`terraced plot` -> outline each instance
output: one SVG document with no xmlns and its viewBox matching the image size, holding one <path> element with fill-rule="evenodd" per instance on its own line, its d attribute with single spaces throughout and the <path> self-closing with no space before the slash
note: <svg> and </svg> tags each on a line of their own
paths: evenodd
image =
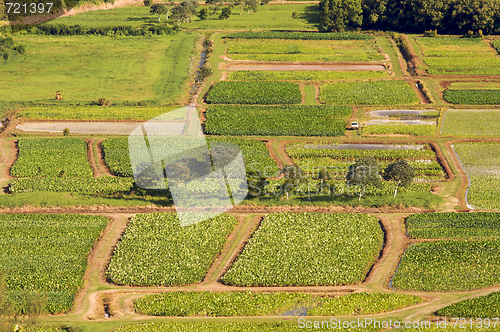
<svg viewBox="0 0 500 332">
<path fill-rule="evenodd" d="M 385 78 L 389 77 L 389 71 L 324 71 L 306 70 L 302 71 L 294 70 L 287 71 L 259 70 L 243 70 L 229 73 L 227 80 L 238 81 L 252 80 L 261 81 L 292 81 L 299 82 L 303 81 L 314 82 L 319 82 L 340 80 L 349 79 L 370 79 Z"/>
<path fill-rule="evenodd" d="M 275 213 L 267 215 L 261 223 L 259 228 L 248 242 L 240 255 L 222 279 L 225 284 L 241 286 L 291 286 L 314 285 L 338 285 L 355 284 L 364 280 L 368 271 L 379 255 L 383 242 L 383 233 L 375 217 L 364 214 L 297 213 Z M 354 261 L 351 257 L 358 257 Z"/>
<path fill-rule="evenodd" d="M 460 136 L 496 136 L 500 135 L 500 110 L 455 110 L 451 109 L 446 111 L 441 131 L 441 135 Z"/>
<path fill-rule="evenodd" d="M 461 301 L 440 309 L 437 311 L 437 315 L 441 316 L 454 317 L 477 318 L 487 318 L 484 320 L 476 322 L 478 323 L 482 322 L 485 328 L 488 325 L 492 326 L 495 322 L 490 319 L 500 317 L 500 292 L 493 292 L 488 295 L 466 300 Z"/>
<path fill-rule="evenodd" d="M 6 274 L 7 298 L 14 302 L 16 310 L 21 314 L 27 314 L 35 309 L 27 306 L 27 299 L 34 296 L 46 297 L 41 309 L 41 313 L 59 313 L 69 311 L 73 305 L 74 297 L 83 284 L 83 279 L 87 264 L 87 257 L 97 239 L 107 224 L 108 220 L 101 216 L 52 214 L 1 214 L 0 219 L 0 263 Z"/>
<path fill-rule="evenodd" d="M 443 98 L 448 102 L 453 104 L 476 105 L 491 105 L 500 104 L 500 90 L 466 90 L 462 89 L 458 90 L 449 89 L 444 91 Z"/>
</svg>

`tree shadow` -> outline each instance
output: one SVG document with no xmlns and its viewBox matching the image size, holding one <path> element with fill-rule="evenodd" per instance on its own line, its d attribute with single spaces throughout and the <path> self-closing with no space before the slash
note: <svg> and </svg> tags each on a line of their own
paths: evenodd
<svg viewBox="0 0 500 332">
<path fill-rule="evenodd" d="M 319 5 L 315 4 L 314 5 L 310 5 L 305 7 L 303 12 L 299 14 L 299 19 L 305 20 L 308 24 L 313 24 L 317 27 L 319 27 Z"/>
</svg>

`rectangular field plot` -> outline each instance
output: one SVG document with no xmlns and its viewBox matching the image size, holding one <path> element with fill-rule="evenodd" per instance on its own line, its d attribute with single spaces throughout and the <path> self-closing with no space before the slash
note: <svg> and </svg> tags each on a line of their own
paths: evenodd
<svg viewBox="0 0 500 332">
<path fill-rule="evenodd" d="M 275 161 L 272 159 L 266 146 L 262 141 L 229 137 L 209 137 L 207 140 L 209 146 L 211 142 L 226 142 L 236 144 L 240 147 L 246 167 L 247 172 L 254 171 L 260 174 L 267 174 L 271 177 L 278 172 L 278 167 Z M 104 159 L 112 174 L 122 177 L 132 177 L 133 175 L 129 154 L 127 138 L 109 138 L 102 142 L 102 146 L 104 153 Z"/>
<path fill-rule="evenodd" d="M 455 110 L 451 109 L 446 111 L 441 131 L 441 135 L 460 136 L 500 136 L 500 110 Z"/>
<path fill-rule="evenodd" d="M 74 297 L 83 284 L 83 280 L 87 265 L 87 257 L 95 242 L 107 224 L 107 219 L 101 216 L 79 215 L 35 214 L 2 214 L 0 218 L 0 264 L 6 275 L 7 298 L 12 301 L 19 314 L 29 314 L 33 308 L 28 307 L 28 298 L 33 295 L 46 296 L 41 312 L 54 314 L 69 311 L 73 305 Z"/>
<path fill-rule="evenodd" d="M 363 81 L 361 82 L 346 82 L 325 84 L 320 87 L 319 101 L 324 104 L 357 105 L 407 105 L 416 104 L 420 101 L 416 94 L 407 82 L 403 81 Z"/>
<path fill-rule="evenodd" d="M 391 163 L 400 159 L 407 160 L 414 170 L 415 177 L 413 182 L 407 187 L 401 188 L 402 192 L 430 192 L 431 186 L 426 182 L 443 181 L 445 177 L 442 167 L 437 160 L 435 152 L 427 145 L 393 145 L 359 144 L 305 143 L 291 143 L 286 146 L 287 153 L 292 159 L 294 164 L 301 168 L 303 172 L 313 179 L 319 179 L 321 172 L 327 172 L 327 180 L 332 181 L 332 184 L 338 185 L 345 182 L 349 166 L 354 164 L 357 158 L 372 157 L 378 161 L 379 171 L 381 172 Z M 385 195 L 395 190 L 392 182 L 384 180 L 379 188 L 367 186 L 367 195 Z"/>
<path fill-rule="evenodd" d="M 476 318 L 485 318 L 489 319 L 500 316 L 500 292 L 492 292 L 491 294 L 454 303 L 437 311 L 437 315 L 442 316 L 453 317 Z M 489 321 L 485 319 L 483 325 L 483 327 L 487 328 L 487 326 L 493 326 L 494 322 L 493 319 Z"/>
<path fill-rule="evenodd" d="M 405 222 L 408 236 L 414 239 L 462 239 L 466 240 L 471 239 L 500 239 L 500 213 L 422 213 L 420 214 L 414 214 L 406 218 Z"/>
<path fill-rule="evenodd" d="M 497 57 L 497 52 L 481 39 L 469 38 L 463 38 L 443 37 L 437 38 L 419 37 L 415 39 L 421 47 L 423 56 L 423 60 L 429 67 L 427 70 L 429 74 L 436 75 L 496 75 L 500 74 L 500 58 Z"/>
<path fill-rule="evenodd" d="M 313 294 L 278 292 L 269 293 L 237 292 L 204 292 L 171 292 L 149 295 L 135 300 L 134 307 L 137 313 L 145 315 L 195 317 L 205 316 L 212 317 L 285 315 L 284 314 L 294 315 L 324 316 L 366 314 L 375 314 L 399 309 L 424 302 L 421 298 L 412 295 L 394 294 L 358 293 L 335 297 L 318 296 Z"/>
<path fill-rule="evenodd" d="M 380 54 L 380 49 L 378 48 L 374 39 L 361 41 L 357 40 L 301 40 L 257 39 L 237 39 L 226 42 L 228 45 L 227 54 L 231 60 L 275 61 L 302 62 L 347 62 L 354 61 L 358 62 L 381 61 L 385 60 L 384 54 Z"/>
<path fill-rule="evenodd" d="M 0 86 L 0 101 L 49 101 L 57 90 L 63 90 L 64 100 L 72 102 L 95 101 L 102 97 L 114 101 L 140 101 L 171 102 L 177 100 L 185 87 L 190 61 L 190 55 L 194 47 L 196 34 L 183 32 L 172 36 L 153 36 L 149 38 L 128 36 L 122 37 L 105 38 L 98 36 L 38 36 L 16 36 L 16 40 L 26 48 L 28 54 L 23 60 L 6 62 L 2 66 Z"/>
<path fill-rule="evenodd" d="M 299 85 L 295 83 L 287 82 L 277 82 L 271 81 L 267 82 L 253 81 L 222 81 L 214 84 L 208 92 L 206 98 L 206 102 L 212 104 L 261 104 L 265 105 L 278 104 L 298 104 L 302 102 L 302 97 Z"/>
<path fill-rule="evenodd" d="M 402 290 L 435 291 L 461 291 L 478 289 L 500 284 L 500 241 L 437 241 L 435 242 L 424 242 L 413 244 L 405 251 L 395 274 L 392 279 L 392 287 Z"/>
<path fill-rule="evenodd" d="M 182 227 L 175 213 L 155 213 L 151 214 L 138 214 L 133 217 L 114 251 L 106 273 L 108 280 L 119 285 L 150 286 L 168 286 L 192 284 L 202 281 L 211 265 L 224 246 L 227 238 L 234 228 L 237 222 L 234 217 L 222 214 L 210 219 L 188 226 Z"/>
<path fill-rule="evenodd" d="M 378 257 L 383 244 L 383 233 L 376 218 L 365 214 L 325 213 L 274 213 L 266 216 L 239 256 L 222 279 L 225 284 L 240 286 L 291 286 L 314 285 L 343 285 L 361 283 L 365 278 L 367 273 Z"/>
<path fill-rule="evenodd" d="M 332 71 L 328 70 L 322 71 L 305 70 L 303 71 L 293 70 L 287 71 L 249 70 L 229 72 L 227 80 L 238 81 L 252 80 L 259 81 L 294 81 L 299 82 L 303 81 L 318 82 L 331 81 L 347 79 L 369 79 L 386 78 L 390 75 L 388 71 Z"/>
<path fill-rule="evenodd" d="M 361 121 L 361 134 L 366 136 L 381 135 L 402 135 L 425 136 L 432 136 L 436 133 L 437 119 L 440 113 L 436 110 L 428 110 L 424 109 L 416 110 L 400 109 L 402 110 L 395 109 L 391 110 L 378 110 L 367 112 Z"/>
<path fill-rule="evenodd" d="M 468 90 L 460 89 L 458 90 L 448 89 L 443 92 L 443 97 L 446 102 L 454 104 L 477 105 L 491 105 L 500 104 L 500 90 Z"/>
<path fill-rule="evenodd" d="M 60 192 L 72 192 L 91 195 L 129 192 L 133 184 L 133 180 L 129 179 L 110 177 L 103 177 L 93 178 L 93 173 L 87 158 L 87 143 L 84 139 L 72 138 L 56 138 L 52 139 L 22 139 L 18 141 L 19 155 L 9 173 L 19 179 L 12 180 L 9 186 L 9 191 L 13 193 L 49 191 Z"/>
<path fill-rule="evenodd" d="M 346 123 L 345 119 L 349 118 L 352 112 L 352 108 L 341 106 L 273 106 L 269 107 L 261 106 L 212 106 L 207 109 L 206 114 L 206 120 L 204 129 L 207 134 L 218 135 L 253 135 L 276 136 L 339 136 L 344 135 Z"/>
<path fill-rule="evenodd" d="M 459 159 L 470 181 L 469 187 L 467 191 L 467 198 L 468 204 L 474 208 L 484 210 L 500 210 L 500 201 L 498 196 L 500 185 L 500 143 L 496 142 L 464 142 L 454 144 L 453 148 Z"/>
</svg>

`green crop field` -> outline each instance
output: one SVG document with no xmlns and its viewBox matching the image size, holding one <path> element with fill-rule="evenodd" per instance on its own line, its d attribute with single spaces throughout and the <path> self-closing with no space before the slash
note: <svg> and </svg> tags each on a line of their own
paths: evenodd
<svg viewBox="0 0 500 332">
<path fill-rule="evenodd" d="M 464 82 L 460 81 L 462 82 L 453 82 L 449 85 L 452 90 L 482 90 L 486 89 L 491 90 L 496 90 L 500 89 L 500 82 L 488 82 L 480 81 L 472 82 L 466 81 L 468 82 Z"/>
<path fill-rule="evenodd" d="M 441 131 L 441 135 L 460 136 L 500 136 L 500 110 L 453 110 L 451 109 L 446 111 Z"/>
<path fill-rule="evenodd" d="M 259 81 L 293 81 L 300 82 L 304 81 L 311 82 L 319 82 L 341 80 L 368 79 L 386 78 L 390 75 L 388 71 L 309 71 L 271 71 L 263 70 L 261 71 L 237 71 L 229 72 L 227 80 L 238 81 L 252 80 Z"/>
<path fill-rule="evenodd" d="M 419 37 L 415 39 L 420 46 L 424 56 L 423 61 L 430 67 L 426 70 L 433 75 L 496 75 L 500 74 L 499 65 L 500 63 L 496 53 L 486 42 L 479 38 L 463 38 L 445 37 L 437 38 Z"/>
<path fill-rule="evenodd" d="M 365 34 L 345 32 L 341 33 L 336 32 L 330 33 L 323 33 L 319 34 L 314 32 L 283 31 L 245 31 L 243 32 L 236 32 L 225 35 L 226 38 L 233 39 L 278 39 L 301 40 L 367 40 L 374 39 L 375 37 Z"/>
<path fill-rule="evenodd" d="M 47 297 L 42 303 L 41 313 L 56 313 L 67 312 L 72 308 L 74 297 L 83 285 L 87 262 L 87 257 L 96 240 L 107 225 L 107 219 L 101 216 L 52 214 L 1 214 L 0 219 L 0 264 L 6 275 L 5 283 L 7 288 L 7 297 L 14 302 L 17 314 L 29 314 L 35 308 L 31 308 L 26 304 L 26 299 L 34 295 Z"/>
<path fill-rule="evenodd" d="M 197 34 L 193 33 L 179 33 L 173 36 L 142 37 L 125 37 L 105 38 L 97 36 L 60 36 L 56 38 L 49 36 L 16 36 L 16 41 L 25 46 L 27 54 L 23 59 L 5 63 L 2 67 L 2 79 L 0 83 L 0 99 L 6 101 L 29 101 L 46 102 L 54 98 L 55 91 L 63 91 L 64 102 L 83 102 L 96 101 L 100 98 L 116 101 L 150 101 L 160 103 L 169 103 L 177 101 L 185 89 L 191 54 Z M 165 61 L 165 57 L 178 58 L 178 61 Z"/>
<path fill-rule="evenodd" d="M 443 96 L 446 101 L 453 104 L 478 105 L 489 105 L 500 104 L 500 90 L 455 90 L 449 89 L 444 91 Z"/>
<path fill-rule="evenodd" d="M 467 197 L 468 203 L 476 208 L 486 210 L 496 210 L 500 209 L 500 202 L 498 199 L 498 189 L 500 186 L 500 143 L 496 142 L 480 142 L 476 143 L 468 142 L 454 144 L 454 149 L 462 164 L 466 173 L 470 180 L 470 185 Z"/>
<path fill-rule="evenodd" d="M 66 192 L 77 193 L 87 195 L 104 195 L 125 194 L 131 191 L 134 183 L 133 179 L 129 178 L 110 177 L 108 176 L 95 178 L 93 177 L 74 177 L 64 177 L 42 178 L 37 177 L 27 178 L 20 178 L 12 181 L 9 185 L 9 192 L 14 193 L 44 192 L 48 191 L 55 192 Z"/>
<path fill-rule="evenodd" d="M 275 106 L 271 107 L 257 106 L 240 106 L 212 106 L 207 109 L 206 114 L 206 120 L 204 129 L 207 134 L 220 135 L 253 135 L 286 136 L 339 136 L 344 135 L 346 123 L 345 119 L 349 118 L 352 112 L 351 107 L 335 106 Z"/>
<path fill-rule="evenodd" d="M 279 171 L 276 163 L 271 157 L 267 148 L 262 141 L 229 137 L 210 137 L 206 139 L 209 145 L 212 142 L 225 142 L 237 144 L 241 149 L 247 170 L 246 172 L 255 171 L 261 174 L 275 174 Z M 123 177 L 132 177 L 133 173 L 131 167 L 128 146 L 128 138 L 109 138 L 102 142 L 105 163 L 109 168 L 112 174 Z"/>
<path fill-rule="evenodd" d="M 367 125 L 362 127 L 361 131 L 362 135 L 386 135 L 391 134 L 402 135 L 425 136 L 433 136 L 436 131 L 436 125 L 416 125 L 394 124 L 391 125 Z"/>
<path fill-rule="evenodd" d="M 313 316 L 323 316 L 365 314 L 375 314 L 399 309 L 424 302 L 421 298 L 412 295 L 392 294 L 357 293 L 336 297 L 319 297 L 311 294 L 279 292 L 269 293 L 235 292 L 205 292 L 171 292 L 149 295 L 135 300 L 134 305 L 135 310 L 141 314 L 159 316 L 178 316 L 187 317 L 206 316 L 210 317 L 227 316 L 255 316 L 280 315 L 298 308 L 309 308 L 306 315 Z"/>
<path fill-rule="evenodd" d="M 115 106 L 106 107 L 100 106 L 83 106 L 65 105 L 57 106 L 52 105 L 50 106 L 36 106 L 24 109 L 16 114 L 17 117 L 29 119 L 53 119 L 76 120 L 148 120 L 172 110 L 179 108 L 177 107 L 137 107 L 123 106 L 119 107 Z"/>
<path fill-rule="evenodd" d="M 266 105 L 277 104 L 296 104 L 300 103 L 302 99 L 299 85 L 291 82 L 278 82 L 270 81 L 266 82 L 252 81 L 223 81 L 215 83 L 209 91 L 206 97 L 207 103 L 214 104 L 262 104 Z"/>
<path fill-rule="evenodd" d="M 281 213 L 266 215 L 259 228 L 248 242 L 240 255 L 222 279 L 225 284 L 244 286 L 290 286 L 313 285 L 336 285 L 355 284 L 363 281 L 368 271 L 377 259 L 383 242 L 383 233 L 375 218 L 365 214 Z M 354 261 L 351 257 L 358 257 Z"/>
<path fill-rule="evenodd" d="M 436 242 L 425 242 L 413 244 L 404 252 L 397 270 L 392 280 L 392 287 L 402 290 L 437 291 L 460 291 L 478 289 L 500 284 L 500 241 L 438 241 Z"/>
<path fill-rule="evenodd" d="M 437 315 L 441 316 L 454 317 L 477 318 L 489 318 L 487 319 L 495 318 L 500 316 L 500 292 L 493 292 L 487 295 L 454 303 L 449 306 L 442 308 L 437 311 Z"/>
<path fill-rule="evenodd" d="M 419 100 L 417 96 L 407 82 L 401 81 L 363 81 L 361 82 L 347 82 L 324 84 L 320 88 L 319 102 L 327 104 L 362 105 L 404 105 L 417 104 Z"/>
<path fill-rule="evenodd" d="M 174 213 L 153 213 L 151 214 L 138 214 L 133 217 L 115 249 L 113 255 L 106 272 L 107 277 L 111 282 L 121 285 L 152 286 L 161 286 L 183 285 L 201 282 L 215 258 L 220 252 L 229 234 L 236 225 L 236 218 L 223 214 L 189 226 L 182 227 Z"/>
<path fill-rule="evenodd" d="M 407 233 L 410 238 L 419 239 L 463 239 L 467 240 L 472 239 L 500 239 L 500 213 L 422 213 L 420 214 L 414 214 L 406 218 Z"/>
</svg>

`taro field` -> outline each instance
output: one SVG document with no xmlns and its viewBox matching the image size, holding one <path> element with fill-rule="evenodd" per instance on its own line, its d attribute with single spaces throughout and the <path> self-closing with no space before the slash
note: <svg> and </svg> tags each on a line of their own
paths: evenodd
<svg viewBox="0 0 500 332">
<path fill-rule="evenodd" d="M 445 114 L 443 126 L 441 130 L 441 135 L 454 136 L 500 136 L 500 111 L 496 110 L 482 110 L 448 109 Z"/>
</svg>

